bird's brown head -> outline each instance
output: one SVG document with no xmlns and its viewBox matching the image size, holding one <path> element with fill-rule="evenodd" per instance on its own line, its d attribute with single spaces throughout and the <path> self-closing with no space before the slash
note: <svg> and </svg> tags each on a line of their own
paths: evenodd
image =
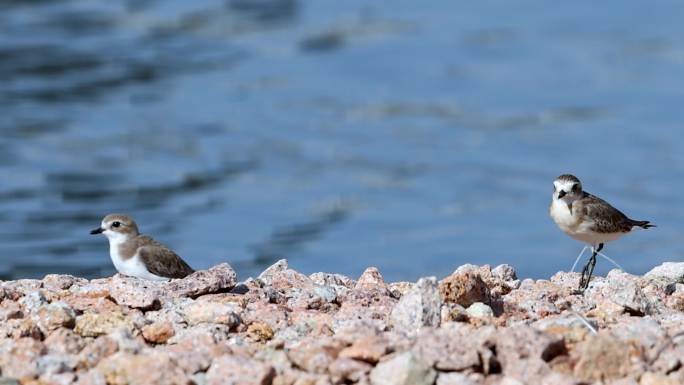
<svg viewBox="0 0 684 385">
<path fill-rule="evenodd" d="M 102 221 L 100 227 L 92 230 L 89 234 L 104 234 L 110 239 L 126 239 L 130 237 L 137 236 L 139 232 L 137 225 L 131 217 L 120 214 L 108 214 Z"/>
</svg>

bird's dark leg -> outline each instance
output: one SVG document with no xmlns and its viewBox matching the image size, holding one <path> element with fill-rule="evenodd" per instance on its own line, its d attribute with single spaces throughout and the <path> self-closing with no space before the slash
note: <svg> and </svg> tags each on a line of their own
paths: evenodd
<svg viewBox="0 0 684 385">
<path fill-rule="evenodd" d="M 603 248 L 604 244 L 602 243 L 597 246 L 599 247 L 592 246 L 592 254 L 589 260 L 582 270 L 582 275 L 579 284 L 578 292 L 584 292 L 588 286 L 595 267 L 596 261 L 596 256 L 599 251 Z"/>
</svg>

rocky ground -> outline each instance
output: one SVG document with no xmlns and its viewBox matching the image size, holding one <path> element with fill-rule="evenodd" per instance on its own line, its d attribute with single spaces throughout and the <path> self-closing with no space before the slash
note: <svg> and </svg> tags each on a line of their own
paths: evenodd
<svg viewBox="0 0 684 385">
<path fill-rule="evenodd" d="M 165 284 L 118 276 L 90 281 L 66 275 L 48 275 L 42 280 L 3 281 L 0 287 L 0 384 L 268 384 L 277 385 L 370 384 L 374 385 L 539 384 L 684 384 L 684 263 L 665 263 L 642 277 L 614 270 L 605 277 L 596 277 L 584 295 L 573 294 L 579 278 L 578 273 L 558 273 L 548 280 L 518 280 L 512 266 L 462 266 L 445 279 L 424 278 L 416 282 L 386 283 L 377 269 L 369 268 L 356 280 L 337 274 L 318 273 L 307 276 L 289 268 L 286 261 L 279 261 L 256 278 L 237 284 L 235 272 L 226 263 Z"/>
</svg>

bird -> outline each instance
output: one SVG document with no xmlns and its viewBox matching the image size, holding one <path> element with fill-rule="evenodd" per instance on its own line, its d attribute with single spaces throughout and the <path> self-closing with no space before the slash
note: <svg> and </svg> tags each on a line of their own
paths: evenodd
<svg viewBox="0 0 684 385">
<path fill-rule="evenodd" d="M 166 281 L 173 278 L 184 278 L 195 271 L 179 256 L 173 251 L 164 245 L 156 241 L 150 236 L 140 234 L 136 223 L 131 217 L 120 214 L 108 214 L 102 221 L 99 227 L 90 231 L 90 235 L 103 234 L 108 238 L 110 249 L 110 257 L 117 271 L 122 274 L 148 280 L 159 281 Z"/>
<path fill-rule="evenodd" d="M 582 184 L 576 176 L 569 174 L 564 174 L 557 177 L 553 182 L 554 188 L 549 212 L 552 219 L 561 230 L 574 239 L 588 244 L 592 249 L 592 255 L 583 269 L 579 284 L 578 292 L 584 292 L 588 286 L 596 263 L 596 255 L 604 248 L 604 243 L 616 240 L 636 228 L 648 229 L 655 226 L 648 221 L 636 220 L 630 218 L 604 200 L 583 190 Z"/>
</svg>

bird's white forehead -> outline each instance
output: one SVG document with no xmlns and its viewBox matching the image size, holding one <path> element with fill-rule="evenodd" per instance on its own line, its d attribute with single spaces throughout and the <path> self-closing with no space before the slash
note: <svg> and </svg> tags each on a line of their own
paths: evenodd
<svg viewBox="0 0 684 385">
<path fill-rule="evenodd" d="M 555 180 L 553 183 L 556 191 L 565 190 L 571 190 L 573 185 L 577 184 L 579 182 L 568 180 Z"/>
</svg>

